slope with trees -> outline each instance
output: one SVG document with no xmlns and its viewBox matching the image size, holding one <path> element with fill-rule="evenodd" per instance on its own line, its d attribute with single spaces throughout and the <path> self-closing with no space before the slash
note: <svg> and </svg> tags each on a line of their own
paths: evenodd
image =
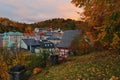
<svg viewBox="0 0 120 80">
<path fill-rule="evenodd" d="M 95 41 L 99 41 L 98 40 L 105 46 L 110 47 L 108 48 L 120 49 L 120 13 L 119 15 L 120 11 L 120 1 L 118 0 L 74 0 L 70 1 L 77 7 L 79 7 L 79 8 L 84 6 L 86 8 L 84 8 L 85 10 L 84 15 L 87 16 L 83 18 L 88 24 L 89 25 L 89 29 L 91 29 L 91 32 L 95 34 L 94 35 Z"/>
<path fill-rule="evenodd" d="M 86 23 L 79 21 L 77 21 L 70 19 L 57 18 L 43 21 L 30 24 L 16 22 L 8 19 L 9 18 L 0 18 L 0 32 L 3 32 L 14 31 L 14 30 L 22 32 L 33 32 L 34 28 L 37 28 L 35 27 L 40 28 L 46 28 L 47 27 L 55 29 L 59 28 L 63 30 L 67 30 L 82 29 L 87 29 L 87 28 L 83 26 L 86 26 Z"/>
</svg>

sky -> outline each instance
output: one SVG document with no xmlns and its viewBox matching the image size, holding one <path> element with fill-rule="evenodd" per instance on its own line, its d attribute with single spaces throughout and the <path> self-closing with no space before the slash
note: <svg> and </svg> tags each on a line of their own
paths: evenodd
<svg viewBox="0 0 120 80">
<path fill-rule="evenodd" d="M 0 0 L 0 17 L 2 17 L 9 18 L 9 19 L 14 21 L 28 23 L 32 23 L 46 20 L 56 18 L 63 18 L 67 19 L 68 18 L 78 20 L 80 15 L 76 13 L 79 12 L 83 12 L 83 9 L 78 8 L 74 6 L 71 2 L 71 0 Z"/>
</svg>

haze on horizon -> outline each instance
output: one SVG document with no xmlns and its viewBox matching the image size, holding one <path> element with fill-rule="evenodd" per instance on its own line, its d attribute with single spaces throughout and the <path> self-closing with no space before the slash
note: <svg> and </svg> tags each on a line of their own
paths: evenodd
<svg viewBox="0 0 120 80">
<path fill-rule="evenodd" d="M 36 22 L 50 19 L 55 18 L 62 18 L 66 19 L 68 18 L 77 20 L 79 19 L 79 15 L 77 13 L 78 11 L 81 12 L 84 10 L 82 9 L 76 8 L 71 2 L 71 0 L 0 0 L 0 17 L 5 17 L 15 21 L 27 23 L 32 23 Z"/>
</svg>

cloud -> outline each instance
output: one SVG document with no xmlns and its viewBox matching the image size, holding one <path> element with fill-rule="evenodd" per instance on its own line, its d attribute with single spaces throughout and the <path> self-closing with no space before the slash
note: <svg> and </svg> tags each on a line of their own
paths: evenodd
<svg viewBox="0 0 120 80">
<path fill-rule="evenodd" d="M 24 22 L 28 22 L 30 23 L 35 21 L 39 21 L 53 18 L 72 18 L 76 19 L 74 18 L 79 18 L 79 15 L 75 12 L 79 10 L 79 9 L 75 7 L 75 6 L 70 3 L 71 0 L 0 0 L 0 13 L 1 11 L 0 16 L 3 17 L 7 17 L 12 19 L 16 21 Z"/>
</svg>

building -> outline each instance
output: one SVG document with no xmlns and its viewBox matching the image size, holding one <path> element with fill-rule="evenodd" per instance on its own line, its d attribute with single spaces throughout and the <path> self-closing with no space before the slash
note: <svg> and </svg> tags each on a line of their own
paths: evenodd
<svg viewBox="0 0 120 80">
<path fill-rule="evenodd" d="M 22 48 L 31 52 L 32 53 L 36 52 L 35 51 L 35 48 L 40 47 L 41 47 L 40 42 L 34 39 L 22 39 L 21 44 L 21 48 Z"/>
<path fill-rule="evenodd" d="M 41 47 L 43 50 L 46 50 L 52 53 L 54 53 L 55 48 L 56 48 L 54 44 L 54 43 L 51 42 L 46 40 L 42 40 L 44 41 L 40 41 Z"/>
<path fill-rule="evenodd" d="M 61 41 L 57 46 L 57 47 L 59 51 L 59 55 L 62 56 L 66 56 L 67 57 L 69 50 L 69 48 L 71 44 L 72 40 L 75 40 L 73 39 L 77 38 L 78 34 L 82 31 L 78 30 L 68 30 L 64 31 L 64 34 L 61 40 Z"/>
<path fill-rule="evenodd" d="M 20 47 L 21 42 L 20 44 L 22 37 L 22 33 L 20 32 L 14 32 L 10 31 L 12 32 L 4 32 L 2 36 L 2 41 L 0 41 L 2 44 L 3 42 L 3 46 L 1 47 L 5 47 L 8 48 L 11 52 L 15 52 L 18 51 L 18 50 Z"/>
<path fill-rule="evenodd" d="M 41 32 L 51 32 L 52 30 L 52 28 L 35 28 L 34 32 L 36 33 Z"/>
<path fill-rule="evenodd" d="M 3 47 L 7 47 L 7 45 L 9 42 L 9 38 L 7 34 L 7 32 L 6 32 L 4 33 L 3 34 L 2 40 L 3 42 Z"/>
</svg>

